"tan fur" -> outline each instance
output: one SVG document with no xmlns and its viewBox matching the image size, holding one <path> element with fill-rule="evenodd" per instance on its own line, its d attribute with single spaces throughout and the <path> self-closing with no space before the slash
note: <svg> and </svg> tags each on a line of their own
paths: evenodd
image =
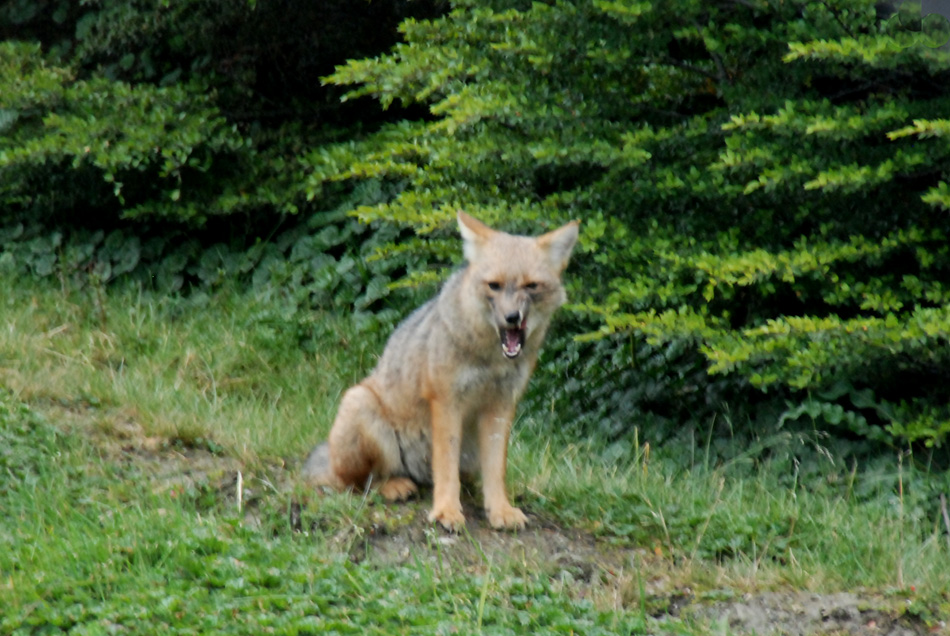
<svg viewBox="0 0 950 636">
<path fill-rule="evenodd" d="M 465 522 L 460 503 L 460 476 L 481 472 L 484 502 L 490 524 L 496 528 L 522 529 L 527 520 L 523 512 L 510 504 L 505 488 L 508 437 L 515 409 L 532 372 L 553 312 L 566 300 L 560 280 L 578 235 L 577 221 L 536 238 L 512 235 L 494 230 L 462 212 L 457 213 L 467 266 L 449 278 L 439 295 L 415 311 L 393 332 L 374 372 L 345 393 L 327 443 L 314 449 L 302 471 L 311 483 L 339 488 L 362 488 L 373 484 L 386 499 L 402 500 L 416 493 L 418 483 L 434 485 L 433 505 L 429 518 L 456 532 Z"/>
</svg>

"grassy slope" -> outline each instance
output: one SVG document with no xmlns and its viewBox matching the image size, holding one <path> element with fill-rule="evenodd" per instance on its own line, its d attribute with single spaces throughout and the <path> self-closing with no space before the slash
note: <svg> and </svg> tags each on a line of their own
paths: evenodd
<svg viewBox="0 0 950 636">
<path fill-rule="evenodd" d="M 139 634 L 204 633 L 252 634 L 271 633 L 417 633 L 454 625 L 471 632 L 483 627 L 517 630 L 520 624 L 540 630 L 561 624 L 590 633 L 636 630 L 642 621 L 634 616 L 600 611 L 555 592 L 545 579 L 506 573 L 500 577 L 488 570 L 476 577 L 443 576 L 437 569 L 423 565 L 376 568 L 351 564 L 344 551 L 328 549 L 327 538 L 319 534 L 278 532 L 280 523 L 274 509 L 261 525 L 252 527 L 223 510 L 207 511 L 191 491 L 152 493 L 145 474 L 104 462 L 80 436 L 62 434 L 3 397 L 0 406 L 4 445 L 13 456 L 5 458 L 5 467 L 17 473 L 0 491 L 5 518 L 0 527 L 0 570 L 3 574 L 0 633 L 56 633 L 101 634 L 122 631 Z"/>
<path fill-rule="evenodd" d="M 355 497 L 331 497 L 321 503 L 321 526 L 310 533 L 290 533 L 285 515 L 292 489 L 278 488 L 260 498 L 260 522 L 248 525 L 208 483 L 178 488 L 158 487 L 149 466 L 103 450 L 130 422 L 163 448 L 199 448 L 240 461 L 246 470 L 301 456 L 327 432 L 341 390 L 371 367 L 380 339 L 358 336 L 345 322 L 320 315 L 321 345 L 308 355 L 297 348 L 293 329 L 263 307 L 229 292 L 203 302 L 152 299 L 130 290 L 100 294 L 0 282 L 10 292 L 0 309 L 0 385 L 11 392 L 0 396 L 0 633 L 57 626 L 81 633 L 103 633 L 120 624 L 138 633 L 209 632 L 261 633 L 267 625 L 284 634 L 333 629 L 362 633 L 370 623 L 386 633 L 410 633 L 459 626 L 462 630 L 607 633 L 643 631 L 643 581 L 629 576 L 617 602 L 578 592 L 538 570 L 488 554 L 464 577 L 433 567 L 429 561 L 385 567 L 350 563 L 334 536 L 360 537 L 361 501 Z M 541 516 L 649 550 L 673 585 L 704 593 L 789 586 L 824 591 L 861 588 L 884 592 L 926 616 L 940 610 L 950 591 L 947 542 L 935 497 L 897 456 L 872 470 L 825 461 L 805 476 L 797 461 L 803 438 L 778 433 L 740 460 L 718 467 L 674 457 L 673 448 L 651 456 L 646 442 L 622 455 L 593 443 L 559 440 L 555 415 L 522 415 L 512 446 L 510 482 L 517 499 Z M 701 459 L 702 443 L 679 453 Z M 666 629 L 689 629 L 674 621 Z"/>
</svg>

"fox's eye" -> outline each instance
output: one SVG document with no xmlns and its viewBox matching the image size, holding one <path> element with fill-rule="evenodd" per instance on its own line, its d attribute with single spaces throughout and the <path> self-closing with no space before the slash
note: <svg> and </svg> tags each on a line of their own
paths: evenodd
<svg viewBox="0 0 950 636">
<path fill-rule="evenodd" d="M 490 290 L 495 291 L 499 291 L 501 288 L 501 284 L 498 282 L 491 281 L 493 282 L 488 282 L 488 286 Z"/>
<path fill-rule="evenodd" d="M 525 288 L 529 290 L 535 290 L 539 287 L 538 283 L 534 282 L 530 282 L 525 284 Z"/>
</svg>

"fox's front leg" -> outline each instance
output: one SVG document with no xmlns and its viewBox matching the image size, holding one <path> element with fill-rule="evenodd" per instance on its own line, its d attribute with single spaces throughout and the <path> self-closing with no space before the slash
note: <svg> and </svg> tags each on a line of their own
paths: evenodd
<svg viewBox="0 0 950 636">
<path fill-rule="evenodd" d="M 434 399 L 430 402 L 432 429 L 432 464 L 434 492 L 433 497 L 433 507 L 429 515 L 429 521 L 437 521 L 448 530 L 456 533 L 466 524 L 460 501 L 460 479 L 459 466 L 462 430 L 462 416 L 450 406 Z"/>
<path fill-rule="evenodd" d="M 506 406 L 501 408 L 490 410 L 482 414 L 479 419 L 479 438 L 480 460 L 483 484 L 484 504 L 490 525 L 497 529 L 524 529 L 527 519 L 523 512 L 510 504 L 505 487 L 505 481 L 509 435 L 514 412 L 513 406 Z"/>
</svg>

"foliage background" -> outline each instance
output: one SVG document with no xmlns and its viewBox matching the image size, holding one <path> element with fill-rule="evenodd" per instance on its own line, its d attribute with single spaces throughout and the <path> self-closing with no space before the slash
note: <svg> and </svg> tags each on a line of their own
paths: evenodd
<svg viewBox="0 0 950 636">
<path fill-rule="evenodd" d="M 569 435 L 596 433 L 623 442 L 641 428 L 657 441 L 700 430 L 758 435 L 779 426 L 809 429 L 872 445 L 942 447 L 950 426 L 946 400 L 948 317 L 948 105 L 947 23 L 904 2 L 899 10 L 864 0 L 829 2 L 746 0 L 491 2 L 249 3 L 239 0 L 135 3 L 8 3 L 0 16 L 0 267 L 94 289 L 125 278 L 161 292 L 201 294 L 235 283 L 272 302 L 263 319 L 295 333 L 304 347 L 312 338 L 314 308 L 354 312 L 365 329 L 385 331 L 459 258 L 451 217 L 459 207 L 506 229 L 533 233 L 579 217 L 585 230 L 569 274 L 575 305 L 563 315 L 541 364 L 528 407 L 557 409 Z"/>
</svg>

